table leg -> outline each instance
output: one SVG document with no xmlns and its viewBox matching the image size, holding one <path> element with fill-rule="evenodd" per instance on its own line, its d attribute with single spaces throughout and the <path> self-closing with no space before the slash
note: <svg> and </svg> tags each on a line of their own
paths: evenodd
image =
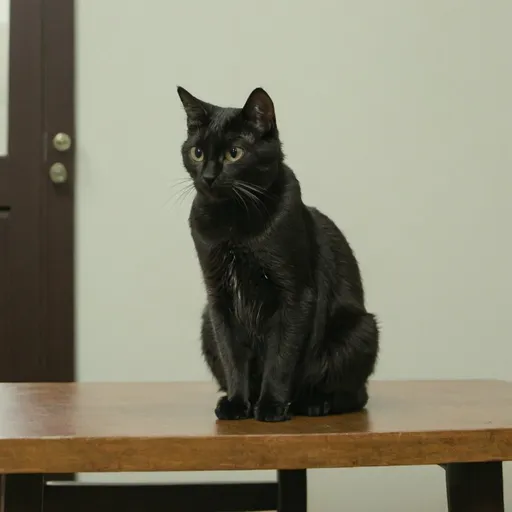
<svg viewBox="0 0 512 512">
<path fill-rule="evenodd" d="M 278 512 L 307 512 L 307 471 L 305 470 L 278 470 Z"/>
<path fill-rule="evenodd" d="M 16 475 L 3 475 L 2 478 L 1 492 L 2 498 L 0 509 L 1 512 L 42 512 L 43 508 L 44 480 L 41 474 L 18 474 Z"/>
<path fill-rule="evenodd" d="M 446 465 L 446 483 L 449 512 L 504 512 L 502 462 L 482 462 L 480 463 L 454 463 Z"/>
</svg>

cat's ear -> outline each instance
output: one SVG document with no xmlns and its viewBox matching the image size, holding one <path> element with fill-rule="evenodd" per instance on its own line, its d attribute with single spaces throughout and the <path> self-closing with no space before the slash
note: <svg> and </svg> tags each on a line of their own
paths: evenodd
<svg viewBox="0 0 512 512">
<path fill-rule="evenodd" d="M 177 86 L 177 91 L 187 115 L 187 125 L 189 130 L 197 129 L 209 123 L 210 112 L 209 105 L 195 97 L 181 86 Z"/>
<path fill-rule="evenodd" d="M 257 88 L 252 91 L 242 110 L 245 118 L 250 122 L 263 134 L 267 133 L 276 123 L 274 105 L 271 98 L 265 90 L 261 88 Z"/>
</svg>

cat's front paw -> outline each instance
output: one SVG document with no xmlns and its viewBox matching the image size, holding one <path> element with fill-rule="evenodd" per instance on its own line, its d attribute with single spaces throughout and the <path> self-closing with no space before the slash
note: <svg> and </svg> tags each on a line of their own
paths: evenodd
<svg viewBox="0 0 512 512">
<path fill-rule="evenodd" d="M 246 419 L 251 417 L 251 407 L 249 403 L 244 401 L 242 398 L 236 397 L 230 400 L 227 396 L 222 396 L 218 401 L 215 411 L 217 418 L 221 420 L 237 420 Z"/>
<path fill-rule="evenodd" d="M 260 400 L 257 404 L 254 411 L 254 416 L 257 420 L 267 422 L 280 422 L 290 420 L 291 416 L 289 412 L 290 404 L 281 402 L 274 401 Z"/>
<path fill-rule="evenodd" d="M 317 392 L 302 396 L 297 398 L 292 407 L 294 414 L 298 415 L 313 416 L 322 416 L 329 415 L 332 411 L 332 398 L 328 394 Z"/>
<path fill-rule="evenodd" d="M 326 400 L 320 400 L 316 401 L 299 402 L 293 406 L 294 414 L 313 417 L 320 416 L 325 416 L 330 414 L 331 410 L 331 405 L 330 401 Z"/>
</svg>

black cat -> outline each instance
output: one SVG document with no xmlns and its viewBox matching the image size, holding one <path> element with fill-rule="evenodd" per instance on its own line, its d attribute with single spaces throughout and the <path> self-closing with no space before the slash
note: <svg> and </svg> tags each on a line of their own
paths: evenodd
<svg viewBox="0 0 512 512">
<path fill-rule="evenodd" d="M 368 400 L 367 381 L 374 369 L 378 353 L 379 333 L 375 317 L 365 310 L 364 295 L 358 264 L 348 243 L 334 223 L 317 209 L 305 206 L 302 201 L 300 185 L 291 169 L 285 164 L 272 100 L 262 88 L 254 89 L 242 109 L 220 107 L 201 101 L 179 86 L 178 92 L 186 112 L 188 137 L 182 147 L 183 161 L 197 191 L 192 207 L 189 221 L 207 292 L 207 303 L 202 320 L 202 348 L 205 359 L 225 396 L 219 400 L 215 411 L 218 419 L 242 419 L 252 417 L 262 421 L 281 421 L 289 419 L 292 414 L 314 416 L 349 412 L 364 408 Z"/>
</svg>

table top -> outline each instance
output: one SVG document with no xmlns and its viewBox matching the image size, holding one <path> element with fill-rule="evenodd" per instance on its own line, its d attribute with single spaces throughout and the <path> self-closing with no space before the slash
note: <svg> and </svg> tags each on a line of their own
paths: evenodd
<svg viewBox="0 0 512 512">
<path fill-rule="evenodd" d="M 512 384 L 502 381 L 393 381 L 371 382 L 370 401 L 366 410 L 358 413 L 317 418 L 298 417 L 283 423 L 264 423 L 253 420 L 235 421 L 217 421 L 213 411 L 218 395 L 211 383 L 104 383 L 0 384 L 0 473 L 50 473 L 87 472 L 275 469 L 434 464 L 491 460 L 512 460 Z"/>
</svg>

